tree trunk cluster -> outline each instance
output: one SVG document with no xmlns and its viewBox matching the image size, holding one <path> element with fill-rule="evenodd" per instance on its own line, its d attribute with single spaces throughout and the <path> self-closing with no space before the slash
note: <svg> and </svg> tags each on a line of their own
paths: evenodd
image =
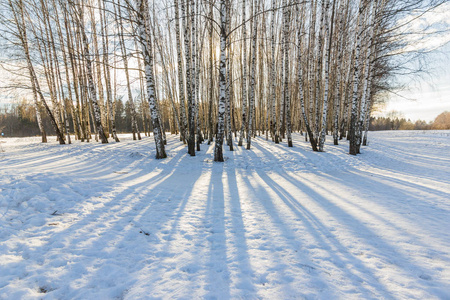
<svg viewBox="0 0 450 300">
<path fill-rule="evenodd" d="M 92 137 L 106 144 L 110 137 L 117 141 L 115 100 L 124 98 L 131 115 L 130 123 L 133 139 L 141 139 L 141 132 L 147 136 L 153 133 L 157 158 L 165 158 L 166 132 L 180 133 L 180 140 L 186 143 L 188 155 L 195 156 L 205 138 L 210 143 L 215 141 L 214 161 L 224 162 L 224 141 L 232 152 L 234 142 L 251 150 L 252 139 L 262 135 L 276 143 L 287 142 L 287 147 L 293 147 L 292 133 L 300 132 L 310 144 L 313 151 L 324 152 L 327 135 L 331 135 L 335 146 L 345 138 L 349 141 L 349 154 L 360 154 L 360 145 L 367 145 L 367 134 L 372 107 L 389 86 L 388 80 L 393 70 L 390 54 L 398 47 L 393 38 L 398 19 L 405 11 L 420 7 L 418 3 L 409 5 L 393 0 L 314 0 L 308 1 L 274 0 L 270 3 L 258 0 L 220 0 L 216 3 L 203 0 L 174 0 L 170 3 L 142 0 L 95 0 L 81 1 L 7 0 L 2 6 L 7 32 L 4 36 L 15 51 L 18 62 L 26 66 L 29 85 L 43 142 L 47 140 L 40 113 L 44 106 L 60 144 L 71 143 L 70 134 L 80 141 L 90 141 Z"/>
</svg>

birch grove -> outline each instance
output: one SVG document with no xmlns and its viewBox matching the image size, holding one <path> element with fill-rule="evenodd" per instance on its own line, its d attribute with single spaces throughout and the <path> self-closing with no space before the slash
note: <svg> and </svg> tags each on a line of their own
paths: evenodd
<svg viewBox="0 0 450 300">
<path fill-rule="evenodd" d="M 2 25 L 6 28 L 1 37 L 14 56 L 15 68 L 26 67 L 20 87 L 26 86 L 34 105 L 43 143 L 49 133 L 43 129 L 41 114 L 49 116 L 60 144 L 71 143 L 71 136 L 85 143 L 95 139 L 107 144 L 109 136 L 118 143 L 116 124 L 119 99 L 123 99 L 131 117 L 129 121 L 134 139 L 141 139 L 140 128 L 146 136 L 152 130 L 156 146 L 156 158 L 167 157 L 164 146 L 166 132 L 179 133 L 190 156 L 195 156 L 205 139 L 214 144 L 214 161 L 225 161 L 224 140 L 232 152 L 235 143 L 250 150 L 254 139 L 261 135 L 272 142 L 294 147 L 292 134 L 301 134 L 310 143 L 312 151 L 324 152 L 329 147 L 348 141 L 350 155 L 361 153 L 361 146 L 368 144 L 369 119 L 374 107 L 392 88 L 391 79 L 400 66 L 393 61 L 407 45 L 407 32 L 401 31 L 406 15 L 438 6 L 445 1 L 355 0 L 314 0 L 304 1 L 282 0 L 173 0 L 164 2 L 149 0 L 71 0 L 1 0 Z M 328 137 L 332 143 L 326 143 Z"/>
</svg>

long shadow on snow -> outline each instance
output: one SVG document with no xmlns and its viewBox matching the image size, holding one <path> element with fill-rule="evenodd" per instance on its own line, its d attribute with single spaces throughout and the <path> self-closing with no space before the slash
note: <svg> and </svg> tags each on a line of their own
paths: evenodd
<svg viewBox="0 0 450 300">
<path fill-rule="evenodd" d="M 151 139 L 146 138 L 139 141 L 126 141 L 119 143 L 102 144 L 96 143 L 80 143 L 68 145 L 60 145 L 56 144 L 46 145 L 29 145 L 30 150 L 25 153 L 19 153 L 20 158 L 16 159 L 9 159 L 7 162 L 9 168 L 28 168 L 39 167 L 41 171 L 45 171 L 55 173 L 60 173 L 66 171 L 72 174 L 78 172 L 78 176 L 91 176 L 93 175 L 100 176 L 105 174 L 114 167 L 113 161 L 109 152 L 118 153 L 132 154 L 137 150 L 148 154 L 153 160 L 154 151 Z M 168 146 L 174 142 L 170 141 Z"/>
<path fill-rule="evenodd" d="M 264 187 L 254 188 L 249 178 L 251 174 L 247 174 L 242 177 L 248 188 L 254 191 L 254 194 L 260 196 L 258 202 L 266 212 L 268 217 L 270 217 L 272 223 L 278 227 L 280 232 L 280 237 L 283 237 L 290 246 L 296 252 L 299 247 L 299 242 L 294 240 L 295 233 L 291 228 L 293 224 L 288 224 L 284 219 L 277 211 L 276 206 L 271 196 Z M 312 270 L 317 270 L 320 268 L 313 266 L 314 264 L 302 263 L 300 262 L 305 261 L 304 253 L 300 250 L 296 256 L 296 265 L 303 269 L 307 269 L 309 273 Z M 285 278 L 290 277 L 285 273 L 293 266 L 281 263 L 281 264 L 271 268 L 266 272 L 273 272 L 275 271 L 281 273 L 276 277 Z M 284 285 L 282 290 L 287 298 L 297 295 L 305 297 L 308 297 L 308 295 L 299 294 L 300 291 L 295 290 L 286 285 Z M 283 257 L 276 251 L 272 251 L 271 254 L 277 257 L 276 259 L 272 258 L 272 261 L 282 261 Z M 319 285 L 326 286 L 326 280 L 323 276 L 323 272 L 319 272 L 320 280 Z M 311 279 L 309 285 L 316 284 Z M 311 259 L 306 258 L 307 262 Z M 272 244 L 272 241 L 268 242 Z"/>
<path fill-rule="evenodd" d="M 449 194 L 426 187 L 418 183 L 412 183 L 403 179 L 386 175 L 369 173 L 366 171 L 361 171 L 356 169 L 349 164 L 344 171 L 339 173 L 338 176 L 331 176 L 323 172 L 319 173 L 333 181 L 341 182 L 344 187 L 351 186 L 359 193 L 361 192 L 361 186 L 363 186 L 367 189 L 375 184 L 377 188 L 370 188 L 370 191 L 384 198 L 381 191 L 385 191 L 392 188 L 387 182 L 394 182 L 403 186 L 409 186 L 420 191 L 424 191 L 433 195 L 446 198 L 450 197 Z M 402 229 L 390 221 L 393 221 L 378 215 L 376 215 L 360 206 L 357 206 L 361 209 L 372 215 L 376 218 L 383 221 L 384 223 L 389 224 L 402 232 L 403 236 L 406 232 Z M 348 171 L 353 176 L 358 177 L 364 184 L 355 184 L 353 180 L 345 180 L 341 178 L 341 174 L 347 174 Z M 407 199 L 412 197 L 416 198 L 417 195 L 403 192 L 397 189 L 394 190 L 404 199 Z M 287 148 L 286 151 L 293 155 L 301 155 L 291 148 Z M 266 150 L 266 154 L 271 154 L 271 152 L 267 151 L 264 147 L 259 144 L 256 146 Z M 394 174 L 398 174 L 400 178 L 403 175 L 396 170 Z M 386 211 L 390 211 L 390 207 L 385 207 Z M 372 179 L 367 177 L 368 174 L 373 177 Z M 376 205 L 381 205 L 381 203 L 377 201 Z M 319 155 L 323 155 L 323 153 L 314 153 Z M 384 180 L 386 183 L 382 183 L 381 180 Z M 377 181 L 376 178 L 382 179 Z M 377 168 L 382 171 L 384 169 Z M 316 183 L 320 185 L 320 182 Z M 351 204 L 355 205 L 357 204 L 353 203 Z"/>
<path fill-rule="evenodd" d="M 399 214 L 399 210 L 403 209 L 402 206 L 408 206 L 408 202 L 412 201 L 418 203 L 420 203 L 426 200 L 413 193 L 405 193 L 394 187 L 388 184 L 394 180 L 390 177 L 385 178 L 381 175 L 369 173 L 371 178 L 364 172 L 355 170 L 348 174 L 354 177 L 358 177 L 358 184 L 346 177 L 340 177 L 332 176 L 322 173 L 320 174 L 332 181 L 338 182 L 347 188 L 351 188 L 356 193 L 361 193 L 361 186 L 364 186 L 366 190 L 370 190 L 370 195 L 374 199 L 383 199 L 384 202 L 372 200 L 373 204 L 380 207 L 382 211 Z M 403 237 L 408 236 L 415 244 L 419 244 L 420 237 L 407 229 L 395 223 L 396 217 L 384 217 L 377 214 L 365 207 L 356 203 L 348 201 L 341 197 L 340 200 L 371 216 L 391 229 L 395 229 L 398 235 Z M 422 232 L 423 228 L 418 223 L 417 215 L 408 216 L 403 213 L 400 217 L 408 221 Z M 434 219 L 436 207 L 432 206 L 428 204 L 421 207 L 428 209 L 432 209 L 431 213 L 425 212 L 420 213 L 422 218 L 427 218 L 428 215 L 431 221 Z M 329 193 L 339 197 L 338 195 L 326 187 L 326 184 L 321 187 Z M 390 200 L 385 197 L 386 191 L 390 191 L 389 196 L 395 195 L 395 199 Z M 448 214 L 447 210 L 440 208 L 443 215 Z M 421 247 L 428 248 L 428 244 L 420 243 Z M 405 185 L 402 180 L 398 180 L 400 185 Z M 446 200 L 450 195 L 445 196 L 439 196 Z M 365 198 L 367 202 L 371 201 L 370 198 Z M 427 232 L 423 235 L 428 235 L 433 233 Z M 389 205 L 384 205 L 387 200 Z M 394 195 L 391 189 L 394 189 Z M 422 188 L 426 190 L 429 188 Z M 392 209 L 394 206 L 395 210 Z"/>
<path fill-rule="evenodd" d="M 154 200 L 154 198 L 149 203 L 146 194 L 141 193 L 144 188 L 150 184 L 155 183 L 157 187 L 165 180 L 174 175 L 173 171 L 167 168 L 160 175 L 165 177 L 156 176 L 133 185 L 128 186 L 125 190 L 115 195 L 112 199 L 107 202 L 103 202 L 105 206 L 95 209 L 81 219 L 72 224 L 64 230 L 52 235 L 46 244 L 35 248 L 30 253 L 37 252 L 43 248 L 48 251 L 52 249 L 53 243 L 58 242 L 65 241 L 65 245 L 61 248 L 60 252 L 66 252 L 78 255 L 82 255 L 87 253 L 87 259 L 91 260 L 91 266 L 96 258 L 91 255 L 98 253 L 116 239 L 120 232 L 127 231 L 125 227 L 129 222 L 125 221 L 124 225 L 120 224 L 121 219 L 127 217 L 129 220 L 129 214 L 120 212 L 122 206 L 125 198 L 138 194 L 142 199 L 133 203 L 134 206 L 127 212 L 139 211 L 146 207 L 147 211 L 151 209 L 151 204 Z M 89 236 L 90 247 L 87 246 L 79 249 L 79 253 L 72 253 L 73 249 L 77 249 L 79 243 L 87 243 L 85 232 L 90 232 L 89 229 L 100 228 L 104 228 L 103 224 L 110 217 L 112 210 L 120 216 L 114 221 L 109 223 L 110 227 L 102 232 L 102 236 L 98 237 L 93 233 Z M 148 170 L 142 170 L 129 178 L 129 182 L 134 181 L 147 174 Z M 182 159 L 185 154 L 181 151 L 172 159 L 174 168 L 176 170 L 176 166 Z M 109 187 L 107 193 L 113 190 L 113 182 L 104 182 L 105 187 Z M 77 260 L 81 267 L 84 268 L 85 262 L 83 258 L 78 257 Z M 97 219 L 96 216 L 100 212 L 104 212 Z M 128 231 L 133 229 L 137 231 L 140 229 L 131 227 Z M 147 189 L 147 195 L 153 191 Z M 88 248 L 97 250 L 90 252 Z M 192 178 L 194 183 L 196 178 Z M 109 256 L 114 258 L 114 255 Z M 95 280 L 95 275 L 92 280 Z"/>
<path fill-rule="evenodd" d="M 135 284 L 143 285 L 134 278 L 140 277 L 136 274 L 142 273 L 146 279 L 144 285 L 149 286 L 150 290 L 155 290 L 157 284 L 171 279 L 163 276 L 161 269 L 171 269 L 164 260 L 172 258 L 176 253 L 171 250 L 169 245 L 172 238 L 161 231 L 164 225 L 170 223 L 175 213 L 177 214 L 176 220 L 182 216 L 186 204 L 184 201 L 189 193 L 189 189 L 184 191 L 184 196 L 180 198 L 170 196 L 177 191 L 177 186 L 173 185 L 173 179 L 178 179 L 181 177 L 177 173 L 178 168 L 176 166 L 173 172 L 159 181 L 155 183 L 151 189 L 147 189 L 145 194 L 141 191 L 136 191 L 141 200 L 133 205 L 135 206 L 119 218 L 129 220 L 132 217 L 132 222 L 139 226 L 126 226 L 130 224 L 126 220 L 122 223 L 119 219 L 115 222 L 113 233 L 109 236 L 105 234 L 103 239 L 98 239 L 92 247 L 93 249 L 100 248 L 107 243 L 111 244 L 111 238 L 117 235 L 114 232 L 120 233 L 121 240 L 117 240 L 115 244 L 119 246 L 109 251 L 110 257 L 121 257 L 125 260 L 129 259 L 126 245 L 133 240 L 142 228 L 141 238 L 146 231 L 151 235 L 147 239 L 148 244 L 143 241 L 140 257 L 141 261 L 132 261 L 131 275 L 125 288 L 131 292 Z M 185 180 L 186 186 L 194 185 L 201 173 L 192 172 Z M 96 279 L 101 278 L 103 269 L 99 269 L 96 274 L 91 276 L 91 281 L 95 282 Z M 147 185 L 146 181 L 139 185 Z M 178 270 L 178 273 L 183 273 L 183 270 Z M 154 219 L 154 214 L 159 217 Z M 122 260 L 117 260 L 119 265 Z M 125 248 L 125 250 L 120 249 L 119 247 Z M 116 196 L 120 199 L 121 195 Z M 165 194 L 166 191 L 172 191 Z"/>
<path fill-rule="evenodd" d="M 390 165 L 396 165 L 401 166 L 402 172 L 407 175 L 416 177 L 420 173 L 420 177 L 428 180 L 450 182 L 440 174 L 445 174 L 445 170 L 437 170 L 436 167 L 440 166 L 444 163 L 448 165 L 450 159 L 446 158 L 441 155 L 446 152 L 430 153 L 427 156 L 419 153 L 412 153 L 405 151 L 409 148 L 407 144 L 416 144 L 413 146 L 418 147 L 415 142 L 405 143 L 404 141 L 399 143 L 404 147 L 398 146 L 398 143 L 394 145 L 391 144 L 387 145 L 383 145 L 385 151 L 374 149 L 372 153 L 383 157 L 384 160 L 389 161 L 394 161 L 393 164 L 384 163 L 382 168 L 390 171 L 394 173 L 398 173 L 398 169 L 391 168 Z M 374 164 L 373 167 L 381 167 L 378 165 Z M 412 169 L 416 171 L 413 172 L 409 171 Z M 369 147 L 367 151 L 371 151 Z M 427 145 L 422 146 L 426 147 Z"/>
<path fill-rule="evenodd" d="M 254 276 L 254 271 L 251 265 L 247 240 L 245 233 L 246 232 L 244 222 L 244 218 L 241 205 L 242 200 L 240 192 L 238 188 L 235 168 L 225 165 L 220 168 L 225 168 L 225 172 L 228 184 L 229 200 L 227 203 L 229 205 L 228 209 L 231 221 L 228 240 L 228 244 L 236 246 L 235 247 L 233 255 L 238 259 L 230 266 L 237 269 L 238 273 L 236 275 L 239 281 L 234 283 L 234 285 L 237 289 L 244 290 L 250 293 L 254 293 L 256 292 L 254 287 L 253 280 L 250 278 Z"/>
<path fill-rule="evenodd" d="M 258 175 L 279 197 L 284 203 L 288 207 L 299 216 L 310 233 L 321 244 L 321 248 L 327 251 L 332 259 L 332 263 L 341 268 L 349 263 L 353 267 L 345 269 L 347 276 L 352 282 L 352 284 L 362 292 L 364 297 L 370 297 L 374 294 L 360 283 L 368 280 L 377 291 L 382 291 L 385 298 L 390 294 L 384 285 L 382 285 L 371 269 L 364 265 L 361 259 L 351 254 L 348 250 L 330 230 L 312 213 L 298 202 L 289 192 L 263 172 L 256 170 Z M 348 220 L 352 220 L 352 224 L 357 223 L 359 229 L 372 236 L 375 235 L 361 223 L 350 215 L 310 188 L 299 181 L 295 180 L 288 176 L 280 174 L 283 178 L 289 181 L 305 193 L 311 198 L 333 217 L 337 219 L 339 217 Z M 254 145 L 267 156 L 274 155 L 259 145 Z M 368 278 L 362 278 L 355 273 L 367 274 Z M 330 251 L 334 246 L 338 252 Z M 353 269 L 359 270 L 357 272 L 351 271 Z M 389 244 L 384 246 L 391 248 Z M 331 211 L 330 207 L 334 208 Z"/>
<path fill-rule="evenodd" d="M 211 178 L 208 189 L 208 196 L 205 215 L 209 217 L 209 222 L 213 224 L 206 225 L 210 228 L 207 240 L 209 244 L 209 250 L 208 277 L 208 283 L 206 289 L 208 290 L 207 297 L 213 299 L 219 297 L 230 298 L 230 271 L 228 267 L 227 252 L 227 243 L 225 219 L 225 208 L 224 185 L 222 180 L 223 168 L 223 164 L 214 163 L 212 171 Z M 220 291 L 216 290 L 218 287 L 222 287 Z"/>
<path fill-rule="evenodd" d="M 422 267 L 419 266 L 412 263 L 409 258 L 403 255 L 394 247 L 381 239 L 377 239 L 375 243 L 373 243 L 364 236 L 376 236 L 374 232 L 351 215 L 338 206 L 322 196 L 299 180 L 294 178 L 283 172 L 279 175 L 289 181 L 311 197 L 318 204 L 326 211 L 327 211 L 337 220 L 338 216 L 345 221 L 339 224 L 346 224 L 345 220 L 352 220 L 351 223 L 353 224 L 357 223 L 358 233 L 361 239 L 365 239 L 369 245 L 373 245 L 373 249 L 377 249 L 380 244 L 383 249 L 388 249 L 388 253 L 400 259 L 403 263 L 402 267 L 403 271 L 408 271 L 408 267 L 412 266 L 417 269 L 426 274 Z M 292 210 L 295 205 L 300 213 L 303 211 L 316 223 L 320 224 L 320 221 L 309 212 L 302 206 L 282 187 L 268 176 L 258 171 L 259 175 L 266 180 L 268 184 L 276 189 L 280 195 L 284 193 L 287 195 L 284 199 L 290 198 L 291 202 Z M 327 228 L 321 225 L 321 229 L 326 237 L 332 237 L 332 243 L 339 246 L 340 252 L 346 253 L 347 259 L 356 261 L 352 264 L 362 269 L 366 268 L 368 270 L 368 274 L 377 281 L 377 280 L 373 273 L 365 267 L 363 262 L 356 257 L 351 255 L 342 244 L 340 244 L 336 237 L 330 233 Z M 377 251 L 378 256 L 382 257 L 386 261 L 390 261 L 391 257 L 390 255 Z M 375 216 L 390 226 L 391 223 L 378 216 Z M 271 153 L 264 149 L 265 155 L 271 155 Z M 328 176 L 332 180 L 337 180 L 336 178 Z M 405 233 L 404 230 L 398 229 L 400 232 Z M 376 290 L 380 290 L 379 285 Z M 369 181 L 366 186 L 371 184 Z M 349 182 L 345 181 L 346 185 Z"/>
</svg>

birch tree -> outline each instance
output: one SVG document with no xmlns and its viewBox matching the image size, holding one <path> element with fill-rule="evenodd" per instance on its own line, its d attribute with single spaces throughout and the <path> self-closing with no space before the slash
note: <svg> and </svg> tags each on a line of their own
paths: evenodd
<svg viewBox="0 0 450 300">
<path fill-rule="evenodd" d="M 353 75 L 353 89 L 351 111 L 351 115 L 349 133 L 349 154 L 356 155 L 359 151 L 357 135 L 358 127 L 358 92 L 360 76 L 359 77 L 360 72 L 359 59 L 361 47 L 361 42 L 363 30 L 364 27 L 362 23 L 363 22 L 364 4 L 364 0 L 360 0 L 358 12 L 358 16 L 356 30 L 356 45 L 354 58 Z"/>
<path fill-rule="evenodd" d="M 258 1 L 256 1 L 256 6 L 255 4 L 253 9 L 252 32 L 252 40 L 251 51 L 252 55 L 251 62 L 250 88 L 249 111 L 249 116 L 247 141 L 247 145 L 246 149 L 250 151 L 251 145 L 251 140 L 253 133 L 254 127 L 253 123 L 255 104 L 255 95 L 256 73 L 255 75 L 256 69 L 256 55 L 257 37 L 258 29 L 257 24 L 257 20 L 255 20 L 255 16 L 257 15 Z"/>
<path fill-rule="evenodd" d="M 182 58 L 181 43 L 180 21 L 179 10 L 179 0 L 174 0 L 175 20 L 175 35 L 176 39 L 177 59 L 178 81 L 179 87 L 178 85 L 178 90 L 180 109 L 181 115 L 180 128 L 181 138 L 184 143 L 188 134 L 187 128 L 188 128 L 186 116 L 185 97 L 184 81 L 183 70 Z"/>
<path fill-rule="evenodd" d="M 146 0 L 136 0 L 137 12 L 136 11 L 137 18 L 137 22 L 139 29 L 140 38 L 139 41 L 141 45 L 145 68 L 147 91 L 147 96 L 150 108 L 153 130 L 154 137 L 156 148 L 156 158 L 161 159 L 167 157 L 163 140 L 162 138 L 161 125 L 158 117 L 159 113 L 156 102 L 157 100 L 155 96 L 155 86 L 153 70 L 153 54 L 151 36 L 151 31 L 149 21 L 149 12 Z"/>
<path fill-rule="evenodd" d="M 227 28 L 227 4 L 228 0 L 219 0 L 220 26 L 220 53 L 219 76 L 219 105 L 218 109 L 217 130 L 214 152 L 214 161 L 220 162 L 224 162 L 223 151 L 224 129 L 225 125 L 226 95 L 226 72 L 227 58 L 226 54 L 227 34 L 226 30 Z"/>
<path fill-rule="evenodd" d="M 322 102 L 323 107 L 321 131 L 319 139 L 319 151 L 323 152 L 327 128 L 328 106 L 329 84 L 329 70 L 331 54 L 331 46 L 333 38 L 333 30 L 334 14 L 335 4 L 336 0 L 333 0 L 331 22 L 328 22 L 329 1 L 325 0 L 326 1 L 325 16 L 325 38 L 327 39 L 327 43 L 325 51 L 325 77 L 323 103 Z"/>
<path fill-rule="evenodd" d="M 238 145 L 241 146 L 243 145 L 244 134 L 247 121 L 247 37 L 246 14 L 246 0 L 243 0 L 242 3 L 242 58 L 242 76 L 241 97 L 242 113 L 240 133 Z"/>
<path fill-rule="evenodd" d="M 283 103 L 285 104 L 286 112 L 286 129 L 287 133 L 288 147 L 293 147 L 291 131 L 292 131 L 291 125 L 290 88 L 289 83 L 290 77 L 289 79 L 290 69 L 289 59 L 290 39 L 290 2 L 283 1 L 285 6 L 283 16 L 284 14 L 284 34 L 283 32 L 284 38 L 284 72 L 284 96 L 283 94 L 284 99 Z"/>
</svg>

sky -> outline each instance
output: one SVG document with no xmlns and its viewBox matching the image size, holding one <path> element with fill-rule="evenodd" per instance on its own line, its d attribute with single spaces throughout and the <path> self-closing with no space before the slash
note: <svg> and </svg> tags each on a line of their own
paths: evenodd
<svg viewBox="0 0 450 300">
<path fill-rule="evenodd" d="M 392 111 L 397 111 L 407 119 L 414 121 L 421 120 L 432 121 L 441 113 L 445 111 L 450 111 L 450 71 L 448 68 L 450 65 L 450 44 L 447 44 L 442 50 L 441 54 L 435 56 L 431 63 L 429 73 L 425 74 L 421 78 L 408 82 L 405 89 L 394 94 L 390 94 L 387 103 L 383 106 L 379 107 L 379 110 L 373 115 L 377 116 L 383 116 Z"/>
<path fill-rule="evenodd" d="M 392 111 L 397 111 L 403 115 L 406 119 L 410 119 L 413 121 L 419 120 L 424 120 L 428 122 L 434 120 L 436 116 L 445 111 L 450 111 L 450 75 L 446 74 L 436 75 L 438 82 L 428 81 L 423 81 L 411 87 L 409 91 L 401 92 L 401 96 L 391 95 L 388 102 L 385 106 L 382 111 L 376 114 L 380 116 Z M 449 61 L 446 65 L 450 65 Z"/>
<path fill-rule="evenodd" d="M 411 78 L 398 78 L 398 80 L 406 85 L 405 89 L 401 91 L 396 91 L 398 95 L 390 94 L 388 103 L 379 111 L 374 115 L 382 116 L 394 110 L 402 114 L 406 119 L 432 121 L 436 116 L 445 111 L 450 111 L 450 72 L 449 68 L 450 64 L 450 1 L 435 10 L 414 21 L 407 29 L 416 32 L 425 33 L 422 35 L 412 35 L 410 45 L 407 50 L 427 51 L 438 48 L 438 50 L 427 54 L 428 68 L 422 77 L 411 80 Z M 433 33 L 429 35 L 425 35 L 427 33 Z"/>
</svg>

